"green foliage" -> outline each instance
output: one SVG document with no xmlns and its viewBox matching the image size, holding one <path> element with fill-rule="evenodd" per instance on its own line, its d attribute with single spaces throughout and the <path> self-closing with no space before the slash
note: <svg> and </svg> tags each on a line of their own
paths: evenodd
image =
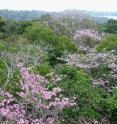
<svg viewBox="0 0 117 124">
<path fill-rule="evenodd" d="M 58 48 L 58 50 L 63 52 L 63 50 L 67 50 L 70 51 L 74 51 L 76 50 L 75 46 L 71 40 L 65 36 L 59 36 L 55 34 L 54 33 L 52 30 L 47 27 L 44 26 L 40 24 L 34 24 L 33 26 L 26 28 L 26 32 L 25 30 L 24 36 L 27 38 L 33 43 L 34 42 L 39 43 L 43 42 L 42 43 L 44 42 L 48 45 L 52 45 L 53 48 L 56 49 L 55 52 Z M 62 49 L 60 50 L 59 49 Z"/>
<path fill-rule="evenodd" d="M 0 40 L 0 51 L 2 51 L 6 50 L 6 44 L 4 43 L 5 42 Z"/>
<path fill-rule="evenodd" d="M 75 52 L 76 50 L 75 44 L 67 37 L 65 36 L 59 36 L 54 33 L 51 29 L 40 24 L 34 24 L 33 26 L 26 28 L 26 30 L 24 34 L 25 37 L 32 43 L 36 43 L 42 45 L 40 44 L 44 45 L 45 48 L 47 45 L 47 49 L 46 49 L 49 53 L 50 59 L 49 59 L 51 64 L 54 65 L 52 64 L 56 63 L 57 59 L 57 57 L 59 57 L 65 53 L 63 52 Z"/>
<path fill-rule="evenodd" d="M 10 68 L 12 67 L 9 67 L 10 62 L 7 58 L 7 60 L 3 59 L 0 59 L 0 88 L 4 88 L 6 90 L 10 92 L 14 95 L 18 94 L 16 93 L 20 90 L 19 87 L 19 83 L 18 85 L 20 78 L 19 73 L 17 69 L 14 68 L 14 71 L 11 71 Z"/>
<path fill-rule="evenodd" d="M 1 58 L 0 60 L 0 87 L 3 86 L 6 80 L 7 72 L 7 68 L 3 60 Z"/>
<path fill-rule="evenodd" d="M 14 22 L 13 27 L 14 25 L 14 29 L 13 31 L 12 29 L 13 33 L 18 34 L 23 34 L 25 30 L 25 28 L 31 25 L 31 22 L 27 21 L 20 21 L 18 22 Z"/>
<path fill-rule="evenodd" d="M 0 15 L 0 32 L 4 32 L 4 28 L 3 27 L 6 23 L 6 22 Z"/>
<path fill-rule="evenodd" d="M 117 37 L 115 36 L 109 35 L 111 36 L 109 36 L 105 39 L 103 40 L 105 41 L 103 41 L 98 45 L 96 49 L 98 50 L 96 51 L 103 52 L 108 51 L 115 50 L 117 54 Z"/>
<path fill-rule="evenodd" d="M 90 71 L 92 78 L 99 79 L 103 79 L 104 81 L 108 80 L 109 81 L 105 84 L 104 88 L 106 89 L 108 86 L 108 88 L 111 87 L 116 87 L 117 83 L 115 79 L 113 79 L 110 75 L 111 70 L 107 65 L 103 64 L 101 65 L 97 68 L 95 68 L 91 69 L 91 73 Z"/>
<path fill-rule="evenodd" d="M 0 15 L 0 27 L 5 25 L 5 21 Z"/>
<path fill-rule="evenodd" d="M 17 93 L 21 91 L 19 84 L 20 86 L 20 80 L 21 78 L 19 74 L 19 71 L 16 69 L 13 73 L 8 81 L 8 83 L 7 81 L 4 85 L 4 88 L 5 90 L 10 92 L 11 93 L 15 96 L 17 96 Z"/>
<path fill-rule="evenodd" d="M 31 26 L 32 22 L 30 21 L 9 21 L 9 19 L 6 23 L 6 25 L 4 27 L 4 32 L 8 35 L 12 34 L 13 36 L 13 34 L 16 35 L 20 35 L 24 33 L 26 27 Z"/>
<path fill-rule="evenodd" d="M 50 73 L 51 71 L 51 67 L 49 65 L 45 64 L 41 65 L 43 64 L 38 64 L 40 65 L 36 65 L 33 70 L 35 71 L 33 72 L 37 72 L 36 73 L 44 76 Z"/>
<path fill-rule="evenodd" d="M 111 101 L 112 106 L 111 109 L 111 113 L 112 123 L 115 124 L 116 124 L 117 120 L 117 89 L 113 90 L 113 95 Z"/>
<path fill-rule="evenodd" d="M 28 40 L 32 43 L 35 42 L 40 43 L 38 42 L 45 41 L 43 42 L 48 41 L 49 42 L 52 38 L 53 34 L 54 35 L 52 31 L 50 29 L 39 24 L 32 24 L 34 25 L 27 28 L 26 29 L 24 33 L 24 36 L 28 39 L 30 39 Z"/>
<path fill-rule="evenodd" d="M 66 110 L 65 113 L 66 113 L 65 116 L 68 116 L 69 114 L 69 118 L 73 116 L 76 118 L 81 116 L 86 118 L 90 120 L 98 116 L 99 118 L 101 113 L 97 110 L 100 108 L 100 102 L 103 101 L 106 94 L 103 90 L 99 89 L 95 89 L 91 84 L 90 77 L 82 71 L 70 66 L 64 66 L 60 68 L 58 72 L 61 74 L 67 75 L 66 76 L 66 78 L 59 84 L 63 89 L 64 87 L 64 95 L 68 96 L 70 97 L 75 95 L 77 98 L 77 105 L 75 109 L 74 110 L 70 110 L 72 111 L 70 115 L 69 110 Z"/>
<path fill-rule="evenodd" d="M 92 86 L 90 77 L 81 70 L 75 68 L 70 66 L 62 66 L 59 68 L 57 68 L 58 73 L 61 74 L 66 75 L 66 76 L 59 84 L 64 90 L 64 95 L 67 96 L 71 97 L 72 96 L 76 96 L 77 100 L 77 104 L 75 108 L 73 109 L 67 108 L 69 109 L 65 109 L 64 114 L 65 115 L 63 115 L 66 120 L 65 123 L 72 123 L 73 121 L 77 121 L 73 123 L 75 124 L 79 122 L 78 121 L 84 117 L 86 119 L 90 121 L 94 118 L 100 119 L 106 116 L 109 118 L 111 115 L 111 117 L 113 124 L 117 124 L 114 122 L 116 122 L 117 106 L 117 102 L 116 97 L 117 99 L 116 90 L 114 91 L 113 96 L 111 96 L 104 91 L 103 89 L 99 88 L 95 88 Z M 99 72 L 97 77 L 104 72 L 107 73 L 108 73 L 108 69 L 105 68 L 107 67 L 103 67 L 103 72 Z"/>
<path fill-rule="evenodd" d="M 105 26 L 105 30 L 104 31 L 108 33 L 116 34 L 117 32 L 117 20 L 110 19 L 110 21 L 109 19 Z"/>
<path fill-rule="evenodd" d="M 116 95 L 117 91 L 116 89 L 113 91 L 113 95 L 109 97 L 109 98 L 102 102 L 103 106 L 102 104 L 103 108 L 103 113 L 104 115 L 104 111 L 110 119 L 110 123 L 112 124 L 116 124 L 117 120 L 117 93 Z"/>
<path fill-rule="evenodd" d="M 101 65 L 97 68 L 95 68 L 91 69 L 91 73 L 92 77 L 96 79 L 97 78 L 98 79 L 103 77 L 103 78 L 110 73 L 110 70 L 107 65 L 101 64 L 103 65 Z"/>
</svg>

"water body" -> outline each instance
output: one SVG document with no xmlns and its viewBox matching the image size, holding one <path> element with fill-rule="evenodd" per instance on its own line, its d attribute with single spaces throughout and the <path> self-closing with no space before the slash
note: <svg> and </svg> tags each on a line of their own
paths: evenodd
<svg viewBox="0 0 117 124">
<path fill-rule="evenodd" d="M 97 16 L 100 17 L 105 17 L 110 19 L 114 19 L 117 20 L 117 16 Z"/>
</svg>

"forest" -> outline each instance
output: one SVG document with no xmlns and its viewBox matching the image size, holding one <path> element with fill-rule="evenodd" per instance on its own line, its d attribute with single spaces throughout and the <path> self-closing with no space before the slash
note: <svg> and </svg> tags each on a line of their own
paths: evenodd
<svg viewBox="0 0 117 124">
<path fill-rule="evenodd" d="M 58 13 L 49 13 L 43 12 L 39 13 L 35 11 L 29 12 L 20 12 L 4 10 L 5 11 L 0 11 L 0 124 L 117 124 L 117 20 L 104 18 L 95 18 L 84 12 L 78 11 Z"/>
</svg>

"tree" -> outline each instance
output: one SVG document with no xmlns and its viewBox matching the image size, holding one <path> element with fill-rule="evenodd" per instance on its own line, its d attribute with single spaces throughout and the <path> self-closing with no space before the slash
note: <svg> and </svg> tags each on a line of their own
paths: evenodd
<svg viewBox="0 0 117 124">
<path fill-rule="evenodd" d="M 104 30 L 104 31 L 108 33 L 116 34 L 117 32 L 117 20 L 110 19 L 109 21 L 108 19 L 108 21 L 105 27 L 107 28 Z"/>
<path fill-rule="evenodd" d="M 4 19 L 0 16 L 0 31 L 4 32 L 2 31 L 4 31 L 3 26 L 6 24 Z"/>
<path fill-rule="evenodd" d="M 4 25 L 5 25 L 5 21 L 0 15 L 0 27 Z"/>
<path fill-rule="evenodd" d="M 50 61 L 54 61 L 51 63 L 55 63 L 55 62 L 57 58 L 58 57 L 59 57 L 65 53 L 63 52 L 75 52 L 76 50 L 75 44 L 67 37 L 65 36 L 60 36 L 55 34 L 51 29 L 40 24 L 33 24 L 33 25 L 27 28 L 26 29 L 24 33 L 24 37 L 25 37 L 32 43 L 40 44 L 44 45 L 45 49 L 47 45 L 47 49 L 46 49 L 48 52 L 50 57 Z"/>
<path fill-rule="evenodd" d="M 109 36 L 108 36 L 97 46 L 97 50 L 100 52 L 108 51 L 115 50 L 117 54 L 117 37 L 112 35 L 111 35 Z"/>
</svg>

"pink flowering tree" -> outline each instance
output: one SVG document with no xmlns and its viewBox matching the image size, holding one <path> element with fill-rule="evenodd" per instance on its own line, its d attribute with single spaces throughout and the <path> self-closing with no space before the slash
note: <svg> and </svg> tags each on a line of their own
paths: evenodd
<svg viewBox="0 0 117 124">
<path fill-rule="evenodd" d="M 93 47 L 100 42 L 98 41 L 101 41 L 103 35 L 104 37 L 104 34 L 100 34 L 96 31 L 91 29 L 86 29 L 84 30 L 76 30 L 75 34 L 74 34 L 73 38 L 76 42 L 78 45 L 78 46 L 82 48 L 83 47 Z"/>
<path fill-rule="evenodd" d="M 73 54 L 65 55 L 67 56 L 63 59 L 67 62 L 68 65 L 75 66 L 77 68 L 79 68 L 83 70 L 87 73 L 91 75 L 92 79 L 92 82 L 93 86 L 103 87 L 107 92 L 111 93 L 113 89 L 116 89 L 117 87 L 117 80 L 116 82 L 117 78 L 117 54 L 116 56 L 115 51 L 106 52 L 100 53 L 95 52 L 97 51 L 93 51 L 84 55 L 79 54 L 75 53 L 77 54 Z"/>
<path fill-rule="evenodd" d="M 17 99 L 12 95 L 2 90 L 0 90 L 0 121 L 3 122 L 13 124 L 13 123 L 22 124 L 55 124 L 59 123 L 61 119 L 60 119 L 58 115 L 61 113 L 64 108 L 69 107 L 73 107 L 76 103 L 74 102 L 74 98 L 72 99 L 66 98 L 61 95 L 62 89 L 58 87 L 54 88 L 50 90 L 49 91 L 46 87 L 46 85 L 50 83 L 43 77 L 39 75 L 35 75 L 28 72 L 30 71 L 22 65 L 24 64 L 19 64 L 18 67 L 22 77 L 21 84 L 21 91 L 18 93 L 19 99 Z"/>
</svg>

